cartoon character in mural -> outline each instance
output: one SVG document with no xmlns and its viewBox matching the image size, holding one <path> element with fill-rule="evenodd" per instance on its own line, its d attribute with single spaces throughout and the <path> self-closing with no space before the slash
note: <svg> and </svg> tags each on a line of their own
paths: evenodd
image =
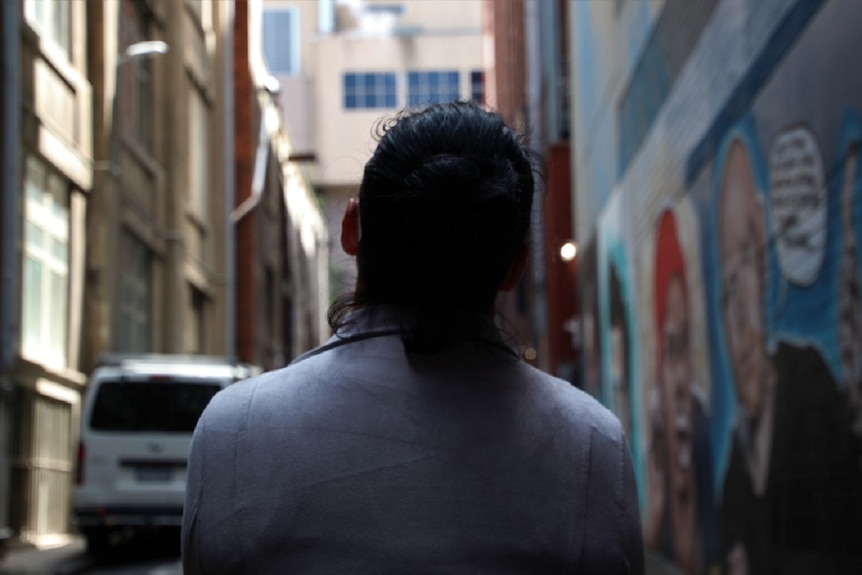
<svg viewBox="0 0 862 575">
<path fill-rule="evenodd" d="M 759 196 L 751 154 L 746 141 L 735 135 L 728 143 L 719 187 L 717 237 L 722 325 L 738 407 L 722 494 L 722 537 L 728 574 L 830 573 L 840 550 L 843 556 L 853 551 L 849 537 L 858 531 L 859 516 L 853 512 L 853 490 L 862 484 L 851 456 L 849 434 L 843 422 L 843 400 L 830 371 L 817 348 L 779 340 L 771 348 L 767 336 L 767 238 L 764 209 Z"/>
<path fill-rule="evenodd" d="M 630 346 L 630 330 L 622 295 L 622 286 L 616 268 L 612 265 L 610 269 L 610 320 L 609 341 L 610 363 L 610 379 L 613 410 L 619 418 L 627 437 L 631 440 L 632 434 L 631 376 L 628 353 Z"/>
<path fill-rule="evenodd" d="M 841 214 L 842 246 L 838 301 L 838 311 L 839 340 L 842 374 L 850 402 L 852 431 L 858 437 L 862 437 L 862 305 L 860 305 L 860 282 L 858 272 L 858 250 L 856 240 L 854 190 L 857 180 L 858 158 L 858 146 L 854 143 L 848 147 L 844 165 L 844 176 L 841 192 Z"/>
<path fill-rule="evenodd" d="M 648 543 L 674 562 L 682 571 L 689 574 L 709 572 L 718 567 L 719 554 L 708 417 L 705 399 L 693 381 L 694 373 L 691 346 L 691 319 L 686 267 L 679 242 L 674 213 L 667 209 L 660 217 L 657 234 L 654 275 L 655 284 L 654 301 L 657 353 L 656 362 L 658 402 L 651 409 L 652 434 L 649 467 L 651 526 Z"/>
</svg>

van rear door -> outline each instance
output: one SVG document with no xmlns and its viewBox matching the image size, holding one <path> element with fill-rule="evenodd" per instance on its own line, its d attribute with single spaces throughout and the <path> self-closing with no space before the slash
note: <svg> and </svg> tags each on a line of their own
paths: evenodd
<svg viewBox="0 0 862 575">
<path fill-rule="evenodd" d="M 88 492 L 90 503 L 108 507 L 172 507 L 182 505 L 185 491 L 187 459 L 192 433 L 202 412 L 213 396 L 226 384 L 222 381 L 199 378 L 179 378 L 171 376 L 127 376 L 102 380 L 95 391 L 88 421 L 83 423 L 87 433 L 82 433 L 83 464 L 81 486 Z"/>
</svg>

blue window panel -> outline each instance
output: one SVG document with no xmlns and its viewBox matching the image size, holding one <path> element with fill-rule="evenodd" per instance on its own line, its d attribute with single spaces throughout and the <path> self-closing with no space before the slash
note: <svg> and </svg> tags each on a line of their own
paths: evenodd
<svg viewBox="0 0 862 575">
<path fill-rule="evenodd" d="M 458 71 L 444 71 L 408 72 L 408 104 L 412 106 L 426 105 L 452 101 L 460 99 L 460 76 Z"/>
<path fill-rule="evenodd" d="M 274 74 L 287 74 L 291 75 L 299 73 L 299 12 L 294 9 L 266 9 L 263 13 L 262 21 L 263 49 L 269 71 Z"/>
<path fill-rule="evenodd" d="M 473 71 L 470 73 L 471 93 L 471 100 L 480 104 L 485 104 L 484 75 L 484 71 Z"/>
<path fill-rule="evenodd" d="M 359 109 L 392 108 L 397 104 L 396 80 L 395 73 L 375 72 L 367 73 L 345 73 L 344 78 L 344 104 L 346 109 Z"/>
<path fill-rule="evenodd" d="M 447 77 L 449 84 L 457 88 L 460 84 L 459 79 L 459 75 L 457 71 L 448 72 Z"/>
</svg>

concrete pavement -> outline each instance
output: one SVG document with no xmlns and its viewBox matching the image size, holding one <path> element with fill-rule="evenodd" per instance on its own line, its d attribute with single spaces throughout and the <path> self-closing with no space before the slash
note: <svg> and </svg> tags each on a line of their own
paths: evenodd
<svg viewBox="0 0 862 575">
<path fill-rule="evenodd" d="M 39 546 L 13 541 L 9 542 L 0 560 L 0 575 L 70 575 L 84 569 L 90 565 L 91 561 L 85 552 L 85 542 L 81 537 L 69 536 Z"/>
</svg>

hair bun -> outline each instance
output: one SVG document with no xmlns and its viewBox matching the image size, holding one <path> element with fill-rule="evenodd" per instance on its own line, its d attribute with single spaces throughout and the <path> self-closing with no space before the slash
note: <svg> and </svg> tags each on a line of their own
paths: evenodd
<svg viewBox="0 0 862 575">
<path fill-rule="evenodd" d="M 502 198 L 512 198 L 511 190 L 518 184 L 518 175 L 510 160 L 499 157 L 481 157 L 450 154 L 446 153 L 430 156 L 404 178 L 404 185 L 414 191 L 427 190 L 436 192 L 429 197 L 468 203 L 483 203 Z"/>
</svg>

